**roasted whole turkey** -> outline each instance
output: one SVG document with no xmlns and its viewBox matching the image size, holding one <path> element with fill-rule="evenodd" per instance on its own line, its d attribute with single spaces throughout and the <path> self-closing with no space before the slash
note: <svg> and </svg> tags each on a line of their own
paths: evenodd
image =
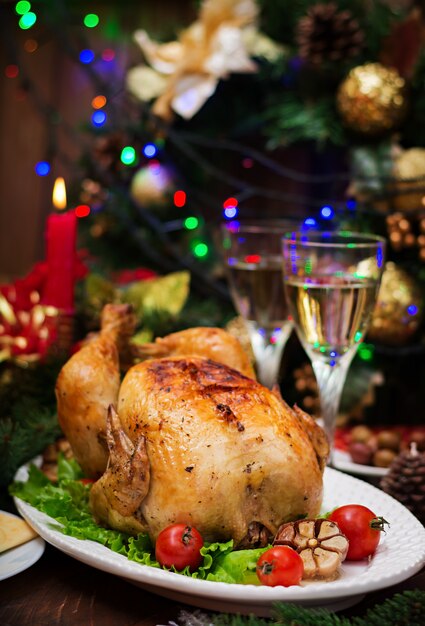
<svg viewBox="0 0 425 626">
<path fill-rule="evenodd" d="M 91 507 L 97 522 L 129 533 L 148 532 L 154 541 L 162 529 L 176 521 L 195 525 L 206 541 L 234 539 L 236 546 L 243 547 L 265 545 L 283 523 L 305 516 L 314 517 L 319 513 L 322 497 L 322 476 L 328 452 L 327 442 L 323 432 L 310 417 L 297 408 L 291 409 L 279 396 L 232 367 L 201 356 L 201 330 L 196 329 L 200 340 L 196 357 L 191 354 L 149 359 L 130 368 L 118 390 L 115 376 L 113 390 L 103 398 L 101 391 L 107 377 L 101 372 L 102 383 L 95 390 L 80 389 L 78 358 L 87 367 L 88 351 L 97 347 L 89 344 L 73 357 L 74 363 L 60 374 L 57 387 L 59 419 L 81 465 L 85 454 L 90 457 L 90 446 L 108 445 L 109 459 L 105 471 L 91 489 Z M 69 397 L 70 393 L 76 402 L 72 413 Z M 90 411 L 83 397 L 87 391 Z M 97 375 L 90 371 L 94 386 Z M 102 333 L 92 342 L 101 341 Z M 114 357 L 120 352 L 118 345 Z"/>
<path fill-rule="evenodd" d="M 60 372 L 56 386 L 56 392 L 59 424 L 70 442 L 75 456 L 88 477 L 99 478 L 106 468 L 109 455 L 106 439 L 106 418 L 109 405 L 117 405 L 120 382 L 120 370 L 128 369 L 129 363 L 133 364 L 134 360 L 165 356 L 196 355 L 207 357 L 231 367 L 250 377 L 255 377 L 254 371 L 247 355 L 237 339 L 220 328 L 201 327 L 188 329 L 158 339 L 154 342 L 142 345 L 129 344 L 136 325 L 136 319 L 129 305 L 111 305 L 104 306 L 101 318 L 101 331 L 90 338 L 80 350 L 70 358 Z"/>
</svg>

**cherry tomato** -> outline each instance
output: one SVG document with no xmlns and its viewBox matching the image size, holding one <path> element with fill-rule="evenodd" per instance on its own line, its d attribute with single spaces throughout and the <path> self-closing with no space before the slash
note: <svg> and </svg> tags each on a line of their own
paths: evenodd
<svg viewBox="0 0 425 626">
<path fill-rule="evenodd" d="M 90 478 L 81 478 L 80 481 L 81 482 L 85 485 L 91 484 L 95 482 L 95 480 Z"/>
<path fill-rule="evenodd" d="M 177 523 L 164 528 L 158 536 L 155 547 L 155 553 L 156 559 L 161 565 L 169 568 L 173 566 L 180 571 L 189 566 L 191 573 L 200 566 L 203 558 L 199 551 L 203 545 L 203 540 L 201 535 L 194 527 L 181 523 Z"/>
<path fill-rule="evenodd" d="M 276 586 L 280 585 L 286 587 L 299 584 L 302 578 L 304 571 L 303 560 L 297 552 L 288 546 L 275 546 L 263 553 L 258 560 L 256 568 L 257 576 L 262 584 L 270 586 Z"/>
<path fill-rule="evenodd" d="M 356 561 L 364 559 L 370 556 L 375 552 L 380 540 L 381 531 L 384 531 L 384 525 L 389 523 L 381 517 L 378 517 L 369 509 L 363 505 L 353 504 L 341 506 L 330 513 L 329 519 L 337 524 L 342 532 L 347 538 L 349 542 L 349 547 L 346 559 L 352 561 Z"/>
</svg>

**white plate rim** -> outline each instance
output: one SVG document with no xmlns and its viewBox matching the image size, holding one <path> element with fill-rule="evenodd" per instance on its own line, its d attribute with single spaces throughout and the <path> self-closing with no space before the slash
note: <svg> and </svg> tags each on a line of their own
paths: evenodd
<svg viewBox="0 0 425 626">
<path fill-rule="evenodd" d="M 358 475 L 372 478 L 376 477 L 377 478 L 385 476 L 388 472 L 388 468 L 384 468 L 375 466 L 365 465 L 353 462 L 350 457 L 349 453 L 336 448 L 333 453 L 333 464 L 336 469 Z"/>
<path fill-rule="evenodd" d="M 314 582 L 307 585 L 288 588 L 233 584 L 194 579 L 156 568 L 129 561 L 125 556 L 117 554 L 97 543 L 66 536 L 56 529 L 60 524 L 18 498 L 14 500 L 20 513 L 35 530 L 49 543 L 72 557 L 96 568 L 119 576 L 161 594 L 161 590 L 171 590 L 185 598 L 191 595 L 196 606 L 196 598 L 209 598 L 229 603 L 238 602 L 248 606 L 270 607 L 276 601 L 286 601 L 312 605 L 349 597 L 358 596 L 399 583 L 418 572 L 425 563 L 425 527 L 400 503 L 380 490 L 354 477 L 326 467 L 325 474 L 325 500 L 327 491 L 334 491 L 337 485 L 342 492 L 353 490 L 360 494 L 358 503 L 371 507 L 375 504 L 375 512 L 379 515 L 393 512 L 396 520 L 379 546 L 374 558 L 367 564 L 342 564 L 343 572 L 351 571 L 351 576 L 330 582 Z M 28 470 L 25 466 L 17 472 L 16 480 L 24 480 Z M 390 563 L 396 564 L 395 570 L 391 571 Z M 380 575 L 376 577 L 376 571 L 380 571 Z M 410 547 L 411 553 L 405 553 Z M 350 503 L 346 501 L 335 504 Z M 328 493 L 328 501 L 332 494 Z M 413 553 L 412 545 L 416 546 Z"/>
<path fill-rule="evenodd" d="M 0 581 L 5 580 L 26 570 L 38 561 L 44 552 L 45 548 L 45 540 L 40 536 L 0 553 Z M 0 510 L 0 513 L 16 519 L 23 519 L 18 516 L 7 511 Z"/>
</svg>

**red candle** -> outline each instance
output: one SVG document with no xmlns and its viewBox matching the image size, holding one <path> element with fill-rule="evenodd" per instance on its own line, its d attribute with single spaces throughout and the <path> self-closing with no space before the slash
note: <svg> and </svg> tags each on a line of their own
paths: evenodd
<svg viewBox="0 0 425 626">
<path fill-rule="evenodd" d="M 75 269 L 76 255 L 76 230 L 77 218 L 74 210 L 64 212 L 56 212 L 48 215 L 46 229 L 47 265 L 47 275 L 42 300 L 43 304 L 50 305 L 69 313 L 73 313 L 74 303 Z M 66 206 L 66 193 L 63 179 L 56 179 L 53 195 L 53 202 L 56 208 L 63 210 Z"/>
</svg>

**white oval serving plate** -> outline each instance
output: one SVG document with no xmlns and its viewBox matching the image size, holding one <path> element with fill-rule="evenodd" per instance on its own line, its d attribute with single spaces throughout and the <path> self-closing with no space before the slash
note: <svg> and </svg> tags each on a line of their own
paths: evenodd
<svg viewBox="0 0 425 626">
<path fill-rule="evenodd" d="M 362 504 L 372 509 L 376 515 L 382 516 L 390 523 L 390 527 L 382 537 L 376 553 L 370 561 L 355 563 L 343 563 L 340 578 L 330 582 L 314 582 L 288 588 L 230 584 L 195 579 L 131 561 L 124 557 L 93 541 L 76 539 L 62 534 L 59 523 L 15 497 L 16 506 L 23 517 L 46 541 L 65 553 L 93 567 L 126 579 L 152 592 L 186 604 L 211 610 L 226 612 L 254 613 L 258 615 L 269 615 L 273 603 L 285 601 L 307 606 L 324 607 L 336 610 L 345 608 L 356 603 L 367 593 L 399 583 L 419 571 L 425 563 L 425 528 L 403 505 L 380 490 L 358 479 L 326 467 L 324 479 L 325 488 L 322 511 L 328 511 L 340 505 L 352 503 Z M 16 479 L 25 482 L 28 470 L 24 467 L 18 471 Z"/>
</svg>

